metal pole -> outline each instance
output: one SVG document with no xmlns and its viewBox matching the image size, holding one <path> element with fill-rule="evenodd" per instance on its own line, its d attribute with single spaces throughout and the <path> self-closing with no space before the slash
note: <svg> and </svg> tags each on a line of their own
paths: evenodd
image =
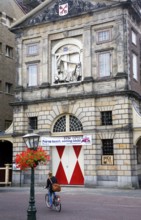
<svg viewBox="0 0 141 220">
<path fill-rule="evenodd" d="M 5 184 L 8 185 L 9 181 L 9 168 L 10 164 L 5 164 L 6 168 L 5 169 Z"/>
<path fill-rule="evenodd" d="M 31 171 L 31 178 L 30 189 L 30 193 L 29 206 L 27 212 L 27 220 L 36 220 L 36 209 L 35 205 L 34 192 L 34 169 L 32 166 Z"/>
</svg>

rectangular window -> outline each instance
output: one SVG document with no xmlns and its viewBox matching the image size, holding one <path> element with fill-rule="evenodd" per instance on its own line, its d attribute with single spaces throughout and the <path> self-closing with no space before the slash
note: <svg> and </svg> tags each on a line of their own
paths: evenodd
<svg viewBox="0 0 141 220">
<path fill-rule="evenodd" d="M 98 31 L 97 34 L 97 42 L 99 43 L 103 42 L 110 41 L 111 35 L 110 30 L 101 30 L 103 31 Z"/>
<path fill-rule="evenodd" d="M 138 71 L 138 59 L 136 54 L 134 52 L 132 55 L 132 66 L 133 74 L 133 78 L 137 80 L 138 78 L 138 73 L 137 75 Z"/>
<path fill-rule="evenodd" d="M 5 92 L 10 94 L 11 92 L 12 94 L 12 84 L 10 83 L 5 83 Z"/>
<path fill-rule="evenodd" d="M 100 53 L 98 56 L 98 65 L 99 73 L 100 77 L 110 76 L 111 70 L 111 53 L 109 52 L 103 52 L 105 53 Z"/>
<path fill-rule="evenodd" d="M 7 57 L 13 58 L 13 48 L 9 46 L 6 46 L 6 56 L 9 56 Z"/>
<path fill-rule="evenodd" d="M 105 155 L 113 155 L 113 139 L 103 139 L 102 142 L 102 152 L 103 150 L 102 154 Z"/>
<path fill-rule="evenodd" d="M 27 55 L 37 55 L 38 53 L 38 44 L 30 44 L 32 45 L 27 45 Z"/>
<path fill-rule="evenodd" d="M 30 129 L 36 130 L 38 127 L 38 123 L 37 125 L 38 120 L 37 122 L 37 117 L 29 117 L 29 125 Z"/>
<path fill-rule="evenodd" d="M 135 32 L 133 30 L 132 33 L 132 43 L 136 45 L 137 45 L 137 36 Z"/>
<path fill-rule="evenodd" d="M 11 120 L 5 120 L 5 129 L 8 129 L 10 126 L 12 122 Z"/>
<path fill-rule="evenodd" d="M 28 86 L 37 86 L 37 82 L 38 68 L 38 64 L 31 64 L 29 65 L 28 66 Z"/>
<path fill-rule="evenodd" d="M 112 111 L 103 111 L 105 112 L 101 112 L 101 119 L 102 125 L 112 125 Z"/>
</svg>

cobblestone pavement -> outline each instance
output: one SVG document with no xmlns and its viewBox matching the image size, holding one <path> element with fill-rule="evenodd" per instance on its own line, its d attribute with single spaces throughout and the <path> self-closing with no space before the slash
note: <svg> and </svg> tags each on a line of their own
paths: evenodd
<svg viewBox="0 0 141 220">
<path fill-rule="evenodd" d="M 36 220 L 49 220 L 47 219 L 56 220 L 89 220 L 87 219 L 94 220 L 137 220 L 141 219 L 141 190 L 137 190 L 131 189 L 128 190 L 103 188 L 94 188 L 72 187 L 62 187 L 62 191 L 58 194 L 61 196 L 62 211 L 59 213 L 54 210 L 47 209 L 45 205 L 44 198 L 46 191 L 43 187 L 35 187 L 35 196 L 37 213 L 36 216 Z M 29 187 L 0 187 L 0 220 L 23 220 L 27 219 L 27 212 L 29 197 Z"/>
</svg>

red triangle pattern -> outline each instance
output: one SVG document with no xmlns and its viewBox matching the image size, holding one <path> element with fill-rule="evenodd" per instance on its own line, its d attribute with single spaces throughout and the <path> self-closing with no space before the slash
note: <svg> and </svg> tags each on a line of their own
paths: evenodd
<svg viewBox="0 0 141 220">
<path fill-rule="evenodd" d="M 56 146 L 58 153 L 60 157 L 60 160 L 62 156 L 65 148 L 65 146 Z"/>
<path fill-rule="evenodd" d="M 84 178 L 82 172 L 80 168 L 80 166 L 78 162 L 77 160 L 77 162 L 74 169 L 71 179 L 69 184 L 72 185 L 83 185 L 84 183 Z"/>
<path fill-rule="evenodd" d="M 73 146 L 74 150 L 75 153 L 77 158 L 78 158 L 80 153 L 81 149 L 82 146 Z"/>
<path fill-rule="evenodd" d="M 63 167 L 61 161 L 60 162 L 60 163 L 58 167 L 58 169 L 55 176 L 56 176 L 58 183 L 63 184 L 68 184 L 68 183 Z"/>
</svg>

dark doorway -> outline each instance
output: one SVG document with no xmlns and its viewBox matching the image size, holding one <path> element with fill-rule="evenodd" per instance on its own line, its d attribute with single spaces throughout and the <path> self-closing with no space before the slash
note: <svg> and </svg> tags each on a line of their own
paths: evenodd
<svg viewBox="0 0 141 220">
<path fill-rule="evenodd" d="M 141 189 L 141 139 L 139 139 L 136 145 L 137 149 L 137 166 L 138 180 L 139 186 Z"/>
<path fill-rule="evenodd" d="M 13 151 L 12 147 L 12 143 L 11 142 L 2 140 L 1 142 L 0 140 L 0 167 L 3 168 L 5 167 L 5 164 L 11 164 L 12 166 Z M 5 170 L 0 170 L 0 182 L 4 182 L 5 178 Z M 12 170 L 10 170 L 10 174 L 9 178 L 10 177 L 9 181 L 12 182 Z"/>
</svg>

